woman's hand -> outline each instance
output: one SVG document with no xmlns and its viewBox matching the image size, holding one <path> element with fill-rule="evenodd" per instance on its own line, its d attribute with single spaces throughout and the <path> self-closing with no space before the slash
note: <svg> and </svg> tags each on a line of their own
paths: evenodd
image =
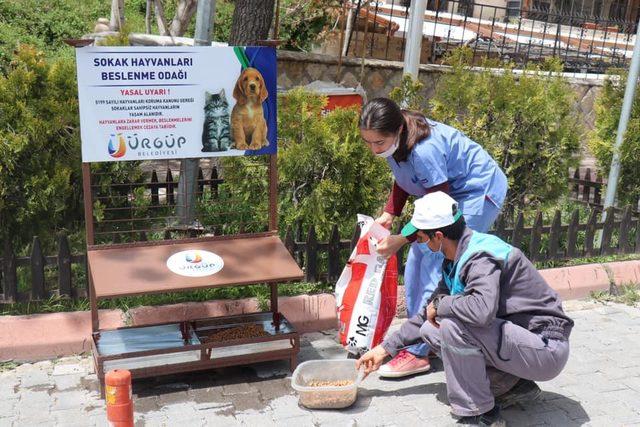
<svg viewBox="0 0 640 427">
<path fill-rule="evenodd" d="M 382 256 L 386 258 L 390 257 L 398 251 L 403 246 L 409 242 L 404 236 L 400 235 L 390 235 L 384 239 L 379 242 L 377 246 L 377 253 Z"/>
<path fill-rule="evenodd" d="M 387 229 L 391 230 L 393 222 L 395 218 L 395 216 L 387 212 L 383 212 L 383 214 L 374 221 L 380 224 Z"/>
<path fill-rule="evenodd" d="M 364 354 L 361 358 L 356 361 L 356 368 L 358 371 L 362 365 L 365 369 L 364 374 L 365 379 L 370 373 L 375 371 L 379 369 L 383 362 L 385 358 L 389 355 L 385 349 L 380 345 L 379 345 Z"/>
</svg>

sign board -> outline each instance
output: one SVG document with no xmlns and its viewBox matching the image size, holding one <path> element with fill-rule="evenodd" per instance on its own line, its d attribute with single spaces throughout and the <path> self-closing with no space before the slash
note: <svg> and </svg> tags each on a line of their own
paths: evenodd
<svg viewBox="0 0 640 427">
<path fill-rule="evenodd" d="M 267 154 L 274 154 L 277 149 L 277 113 L 276 54 L 273 47 L 85 47 L 76 50 L 83 162 L 125 161 Z"/>
</svg>

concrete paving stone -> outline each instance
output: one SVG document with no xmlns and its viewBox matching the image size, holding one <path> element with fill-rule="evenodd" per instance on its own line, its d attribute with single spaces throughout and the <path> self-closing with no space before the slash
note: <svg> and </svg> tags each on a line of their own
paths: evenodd
<svg viewBox="0 0 640 427">
<path fill-rule="evenodd" d="M 168 425 L 168 420 L 166 416 L 161 416 L 163 417 L 153 417 L 149 418 L 145 417 L 141 419 L 139 423 L 136 423 L 136 426 L 139 425 L 142 427 L 167 427 Z"/>
<path fill-rule="evenodd" d="M 0 427 L 12 427 L 12 426 L 14 423 L 14 419 L 13 417 L 9 418 L 5 417 L 6 418 L 0 418 Z"/>
<path fill-rule="evenodd" d="M 134 409 L 136 413 L 140 413 L 142 414 L 155 411 L 159 411 L 161 408 L 158 402 L 157 396 L 151 396 L 139 397 L 133 399 L 134 405 Z"/>
<path fill-rule="evenodd" d="M 13 399 L 0 400 L 0 419 L 7 418 L 12 418 L 14 415 L 18 401 L 17 397 Z"/>
<path fill-rule="evenodd" d="M 250 393 L 257 393 L 257 389 L 254 385 L 247 383 L 239 383 L 233 384 L 224 385 L 222 391 L 223 396 L 231 396 L 239 394 Z"/>
<path fill-rule="evenodd" d="M 195 406 L 196 410 L 204 412 L 208 412 L 212 411 L 215 413 L 226 412 L 224 411 L 233 412 L 234 408 L 232 401 L 227 401 L 225 402 L 207 402 L 197 403 Z"/>
<path fill-rule="evenodd" d="M 288 395 L 272 400 L 269 405 L 273 411 L 275 419 L 278 421 L 296 417 L 304 417 L 312 413 L 311 411 L 298 405 L 298 397 L 293 395 Z"/>
<path fill-rule="evenodd" d="M 160 408 L 178 403 L 184 402 L 188 400 L 188 395 L 186 391 L 179 391 L 181 392 L 166 393 L 162 393 L 158 395 L 157 403 Z"/>
<path fill-rule="evenodd" d="M 87 374 L 88 372 L 86 366 L 77 361 L 73 363 L 59 363 L 54 366 L 52 376 L 63 376 L 75 374 Z"/>
<path fill-rule="evenodd" d="M 273 413 L 270 411 L 244 411 L 246 412 L 236 413 L 235 416 L 236 420 L 243 425 L 250 426 L 272 426 L 274 427 L 278 425 L 275 421 L 273 417 Z"/>
<path fill-rule="evenodd" d="M 200 417 L 186 418 L 180 416 L 176 417 L 172 417 L 171 415 L 167 415 L 167 426 L 182 426 L 197 427 L 201 427 L 205 425 L 206 421 L 205 419 Z"/>
<path fill-rule="evenodd" d="M 240 425 L 240 422 L 232 416 L 215 416 L 213 417 L 209 417 L 203 421 L 205 426 L 210 427 L 235 427 Z"/>
<path fill-rule="evenodd" d="M 210 387 L 206 388 L 196 388 L 188 390 L 187 393 L 190 399 L 197 403 L 220 402 L 225 402 L 229 401 L 229 397 L 222 394 L 222 387 Z"/>
<path fill-rule="evenodd" d="M 70 391 L 54 392 L 50 394 L 54 400 L 51 409 L 53 411 L 57 411 L 75 408 L 81 408 L 85 406 L 86 400 L 86 393 L 82 390 L 72 390 Z"/>
<path fill-rule="evenodd" d="M 86 412 L 81 408 L 76 408 L 72 409 L 68 409 L 56 411 L 52 411 L 51 414 L 52 418 L 55 419 L 55 424 L 60 426 L 81 427 L 86 426 L 88 422 Z"/>
<path fill-rule="evenodd" d="M 258 391 L 261 398 L 265 403 L 278 397 L 284 396 L 293 393 L 293 391 L 286 383 L 281 380 L 266 380 L 254 383 L 254 385 Z"/>
<path fill-rule="evenodd" d="M 401 427 L 412 426 L 420 424 L 420 419 L 416 410 L 411 412 L 398 413 L 394 415 L 390 413 L 384 414 L 381 420 L 381 424 L 385 426 L 396 427 Z M 430 424 L 431 425 L 437 425 L 435 424 Z"/>
<path fill-rule="evenodd" d="M 622 383 L 633 390 L 637 392 L 640 392 L 640 376 L 636 376 L 634 377 L 627 377 L 620 380 L 621 384 Z"/>
<path fill-rule="evenodd" d="M 42 406 L 46 404 L 47 407 L 50 406 L 52 400 L 48 392 L 44 390 L 36 391 L 28 389 L 24 389 L 19 394 L 20 398 L 18 404 L 19 407 L 24 407 L 26 408 L 30 405 L 34 405 Z"/>
<path fill-rule="evenodd" d="M 313 417 L 310 413 L 309 415 L 289 418 L 286 419 L 286 423 L 283 421 L 276 421 L 276 425 L 280 426 L 301 427 L 316 427 L 316 424 L 314 422 Z"/>
<path fill-rule="evenodd" d="M 33 364 L 33 367 L 41 370 L 49 372 L 53 367 L 53 362 L 50 360 L 45 360 L 43 361 L 39 361 Z"/>
<path fill-rule="evenodd" d="M 20 374 L 20 387 L 23 388 L 46 387 L 53 387 L 53 383 L 52 379 L 47 371 L 43 369 L 35 368 L 29 371 L 26 371 Z"/>
<path fill-rule="evenodd" d="M 81 387 L 81 382 L 82 376 L 78 374 L 72 374 L 70 375 L 62 375 L 53 377 L 55 389 L 61 391 L 73 389 Z"/>
<path fill-rule="evenodd" d="M 230 397 L 232 403 L 234 407 L 236 412 L 241 412 L 245 411 L 258 410 L 265 407 L 265 404 L 261 401 L 260 396 L 257 392 L 252 393 L 244 394 L 237 394 Z"/>
</svg>

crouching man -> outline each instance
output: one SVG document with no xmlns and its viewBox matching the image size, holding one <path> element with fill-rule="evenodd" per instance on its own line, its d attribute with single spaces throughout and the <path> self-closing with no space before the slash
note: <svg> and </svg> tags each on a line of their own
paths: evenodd
<svg viewBox="0 0 640 427">
<path fill-rule="evenodd" d="M 407 237 L 417 232 L 417 240 L 427 250 L 444 252 L 443 277 L 423 312 L 406 321 L 397 332 L 387 337 L 383 343 L 363 355 L 357 362 L 357 367 L 364 366 L 367 374 L 378 369 L 387 356 L 395 356 L 402 348 L 424 341 L 443 361 L 449 403 L 460 424 L 488 426 L 505 426 L 499 410 L 517 403 L 534 401 L 541 391 L 533 381 L 546 381 L 555 377 L 563 370 L 569 355 L 569 336 L 574 323 L 563 311 L 559 296 L 548 285 L 533 265 L 520 251 L 494 236 L 475 232 L 467 227 L 456 202 L 443 192 L 434 192 L 416 200 L 413 217 L 401 233 Z"/>
</svg>

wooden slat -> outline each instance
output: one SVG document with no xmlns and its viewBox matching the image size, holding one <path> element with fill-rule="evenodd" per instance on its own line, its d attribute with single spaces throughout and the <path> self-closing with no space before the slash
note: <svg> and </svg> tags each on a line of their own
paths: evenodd
<svg viewBox="0 0 640 427">
<path fill-rule="evenodd" d="M 197 186 L 197 193 L 200 197 L 203 193 L 204 189 L 204 176 L 203 171 L 201 167 L 198 167 Z"/>
<path fill-rule="evenodd" d="M 551 228 L 549 235 L 549 241 L 548 258 L 553 260 L 562 258 L 562 254 L 559 253 L 560 244 L 561 236 L 561 213 L 558 209 L 555 213 Z"/>
<path fill-rule="evenodd" d="M 566 256 L 570 258 L 574 258 L 578 257 L 581 252 L 577 246 L 578 238 L 579 213 L 579 209 L 575 209 L 572 214 L 571 220 L 567 232 L 567 245 Z"/>
<path fill-rule="evenodd" d="M 590 257 L 595 255 L 594 244 L 594 239 L 596 230 L 598 213 L 594 208 L 591 212 L 587 225 L 585 236 L 585 255 Z"/>
<path fill-rule="evenodd" d="M 315 231 L 315 227 L 312 225 L 309 229 L 306 242 L 307 244 L 305 258 L 305 280 L 312 283 L 318 281 L 317 244 L 317 240 Z"/>
<path fill-rule="evenodd" d="M 3 274 L 4 282 L 3 284 L 4 300 L 8 302 L 16 302 L 18 298 L 17 277 L 17 270 L 16 259 L 11 242 L 8 240 L 4 242 L 3 249 Z"/>
<path fill-rule="evenodd" d="M 598 205 L 602 204 L 601 203 L 601 196 L 602 184 L 603 180 L 601 176 L 597 176 L 596 179 L 596 184 L 598 185 L 593 186 L 594 190 L 594 195 L 593 204 Z"/>
<path fill-rule="evenodd" d="M 286 230 L 284 242 L 285 246 L 291 255 L 294 256 L 295 252 L 295 242 L 293 236 L 293 232 L 291 226 L 289 225 Z"/>
<path fill-rule="evenodd" d="M 65 233 L 60 233 L 58 241 L 58 255 L 57 259 L 58 273 L 58 293 L 62 296 L 71 296 L 72 292 L 71 271 L 71 254 L 67 237 Z"/>
<path fill-rule="evenodd" d="M 337 225 L 334 225 L 332 231 L 327 250 L 328 254 L 328 280 L 331 282 L 336 282 L 340 274 L 340 237 Z"/>
<path fill-rule="evenodd" d="M 573 198 L 578 199 L 579 197 L 579 186 L 578 182 L 573 181 L 575 182 L 571 194 Z M 573 176 L 574 180 L 578 180 L 580 179 L 579 168 L 576 168 Z"/>
<path fill-rule="evenodd" d="M 605 255 L 612 253 L 611 243 L 614 229 L 613 223 L 615 218 L 615 211 L 611 208 L 606 209 L 606 218 L 603 227 L 602 237 L 601 241 L 600 254 Z"/>
<path fill-rule="evenodd" d="M 591 199 L 590 195 L 591 193 L 591 187 L 588 185 L 584 185 L 583 188 L 583 201 L 587 203 L 590 203 Z M 586 181 L 590 181 L 591 179 L 591 170 L 588 168 L 585 173 L 584 180 Z"/>
<path fill-rule="evenodd" d="M 361 232 L 359 224 L 356 224 L 356 225 L 351 241 L 350 250 L 352 251 L 355 247 L 356 246 L 360 236 L 360 232 Z"/>
<path fill-rule="evenodd" d="M 538 210 L 534 224 L 531 230 L 531 238 L 529 250 L 529 257 L 532 262 L 534 262 L 540 259 L 540 247 L 542 235 L 542 229 L 541 231 L 543 221 L 542 212 Z"/>
<path fill-rule="evenodd" d="M 211 175 L 211 189 L 213 198 L 217 199 L 219 195 L 219 181 L 220 183 L 218 171 L 216 167 L 215 166 L 212 170 Z"/>
<path fill-rule="evenodd" d="M 159 206 L 159 190 L 157 173 L 155 169 L 152 172 L 151 179 L 151 183 L 150 187 L 151 191 L 151 205 L 154 206 Z"/>
<path fill-rule="evenodd" d="M 170 168 L 167 169 L 166 180 L 166 203 L 170 205 L 171 205 L 175 204 L 174 191 L 173 176 Z"/>
<path fill-rule="evenodd" d="M 44 270 L 45 260 L 43 255 L 39 237 L 35 236 L 33 240 L 30 258 L 31 258 L 31 278 L 32 286 L 31 299 L 45 299 L 45 285 Z"/>
<path fill-rule="evenodd" d="M 624 209 L 622 218 L 619 229 L 619 238 L 618 253 L 624 254 L 632 252 L 633 246 L 630 237 L 630 233 L 632 218 L 632 207 L 628 204 Z"/>
<path fill-rule="evenodd" d="M 522 212 L 520 212 L 517 217 L 513 230 L 512 234 L 511 243 L 514 247 L 520 248 L 521 243 L 522 241 L 522 237 L 524 233 L 524 217 Z"/>
</svg>

